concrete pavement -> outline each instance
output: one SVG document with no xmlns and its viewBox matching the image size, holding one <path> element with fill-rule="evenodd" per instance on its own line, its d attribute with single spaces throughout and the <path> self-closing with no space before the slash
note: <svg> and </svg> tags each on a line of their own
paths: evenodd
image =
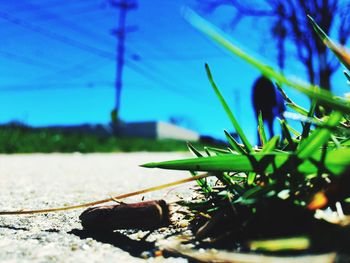
<svg viewBox="0 0 350 263">
<path fill-rule="evenodd" d="M 179 153 L 129 153 L 107 154 L 90 154 L 84 155 L 78 154 L 39 154 L 17 155 L 0 155 L 0 210 L 36 209 L 66 205 L 107 198 L 111 196 L 188 177 L 188 172 L 169 171 L 142 168 L 137 165 L 147 162 L 176 159 L 190 156 Z M 135 242 L 137 233 L 130 236 L 118 234 L 112 237 L 112 242 L 105 237 L 93 239 L 83 235 L 78 217 L 83 210 L 75 210 L 43 215 L 17 216 L 0 216 L 0 262 L 7 262 L 144 262 L 145 260 L 134 256 L 136 251 L 150 244 L 150 242 L 143 244 Z M 180 192 L 187 192 L 188 184 L 171 191 L 165 190 L 145 195 L 146 200 L 162 198 L 169 200 L 173 199 Z M 153 262 L 187 262 L 180 258 L 167 258 L 160 257 L 147 260 Z M 142 196 L 138 196 L 126 201 L 141 201 Z"/>
</svg>

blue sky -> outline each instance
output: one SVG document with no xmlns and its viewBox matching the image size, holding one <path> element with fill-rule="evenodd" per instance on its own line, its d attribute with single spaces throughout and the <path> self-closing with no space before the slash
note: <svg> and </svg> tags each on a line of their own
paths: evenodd
<svg viewBox="0 0 350 263">
<path fill-rule="evenodd" d="M 49 0 L 0 1 L 0 27 L 2 38 L 0 49 L 0 124 L 14 120 L 37 126 L 63 124 L 98 123 L 108 123 L 110 119 L 110 112 L 114 105 L 115 92 L 114 88 L 116 39 L 110 32 L 117 25 L 118 11 L 102 0 L 67 1 Z M 251 140 L 255 139 L 256 125 L 251 107 L 251 87 L 259 73 L 249 66 L 228 54 L 190 26 L 181 16 L 180 11 L 184 5 L 195 7 L 192 0 L 139 0 L 138 9 L 128 12 L 127 25 L 137 26 L 137 30 L 128 34 L 126 41 L 126 63 L 123 77 L 124 83 L 121 106 L 121 118 L 126 121 L 160 120 L 167 121 L 171 117 L 183 118 L 185 125 L 201 133 L 222 137 L 224 128 L 230 130 L 231 126 L 210 87 L 204 71 L 204 62 L 209 63 L 218 84 Z M 265 32 L 269 25 L 247 19 L 232 32 L 228 31 L 233 38 L 247 49 L 264 57 L 273 64 L 275 54 L 274 43 Z M 209 20 L 225 29 L 231 10 L 226 8 L 211 14 L 206 15 Z M 287 63 L 288 71 L 305 79 L 303 68 L 292 59 Z M 335 92 L 340 95 L 348 90 L 340 72 L 334 78 L 337 88 Z M 290 95 L 306 106 L 309 102 L 290 91 Z"/>
</svg>

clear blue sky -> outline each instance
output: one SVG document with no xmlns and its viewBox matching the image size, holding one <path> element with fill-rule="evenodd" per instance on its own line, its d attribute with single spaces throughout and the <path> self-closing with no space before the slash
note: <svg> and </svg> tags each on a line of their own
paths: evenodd
<svg viewBox="0 0 350 263">
<path fill-rule="evenodd" d="M 14 120 L 37 126 L 63 124 L 100 123 L 108 123 L 110 119 L 110 112 L 114 105 L 115 92 L 114 88 L 116 39 L 110 32 L 117 25 L 118 11 L 102 0 L 20 0 L 20 1 L 0 1 L 0 29 L 2 37 L 0 48 L 0 124 Z M 188 5 L 194 7 L 192 0 L 139 0 L 138 9 L 128 12 L 127 25 L 137 26 L 137 30 L 127 35 L 123 93 L 120 117 L 126 121 L 160 120 L 167 121 L 172 116 L 186 119 L 184 124 L 201 133 L 221 137 L 224 129 L 230 130 L 231 126 L 210 87 L 204 71 L 204 62 L 209 63 L 217 82 L 250 139 L 255 140 L 256 125 L 251 107 L 251 86 L 259 73 L 247 65 L 218 47 L 190 26 L 180 15 L 181 6 Z M 275 55 L 273 42 L 265 32 L 269 25 L 247 20 L 229 34 L 247 48 L 272 61 Z M 223 26 L 229 20 L 230 9 L 222 9 L 206 17 L 218 26 Z M 338 87 L 335 92 L 340 95 L 348 90 L 340 73 L 333 79 Z M 292 60 L 287 65 L 292 73 L 304 77 L 302 67 Z M 297 98 L 302 104 L 307 105 L 307 99 Z"/>
</svg>

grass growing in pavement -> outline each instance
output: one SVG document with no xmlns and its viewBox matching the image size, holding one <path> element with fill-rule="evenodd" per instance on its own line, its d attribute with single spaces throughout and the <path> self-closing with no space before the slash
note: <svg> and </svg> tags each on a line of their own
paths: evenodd
<svg viewBox="0 0 350 263">
<path fill-rule="evenodd" d="M 189 171 L 193 177 L 163 185 L 153 187 L 115 197 L 83 204 L 54 208 L 35 210 L 1 211 L 0 215 L 10 215 L 44 213 L 80 208 L 157 190 L 195 180 L 198 184 L 192 200 L 179 200 L 177 204 L 190 210 L 185 215 L 192 224 L 193 237 L 185 242 L 200 247 L 223 247 L 245 252 L 258 251 L 283 254 L 300 252 L 305 253 L 336 252 L 350 254 L 350 142 L 349 138 L 350 118 L 350 98 L 338 98 L 316 86 L 289 79 L 243 51 L 228 40 L 224 34 L 191 11 L 187 11 L 186 16 L 191 23 L 215 41 L 262 72 L 266 76 L 285 86 L 307 95 L 313 102 L 309 110 L 304 109 L 291 100 L 283 89 L 280 90 L 291 113 L 287 115 L 301 121 L 302 131 L 295 131 L 288 123 L 288 119 L 279 121 L 286 138 L 276 136 L 270 139 L 266 138 L 264 125 L 260 114 L 258 131 L 262 142 L 262 147 L 253 147 L 247 139 L 242 129 L 227 104 L 216 83 L 208 65 L 205 68 L 210 84 L 221 103 L 240 139 L 240 143 L 228 133 L 224 132 L 231 147 L 222 149 L 206 147 L 201 152 L 202 146 L 188 144 L 188 148 L 195 158 L 143 164 L 144 167 L 169 169 Z M 311 22 L 323 41 L 339 58 L 346 68 L 350 69 L 350 55 L 328 39 L 312 19 Z M 320 117 L 314 116 L 316 104 L 333 110 Z M 195 259 L 194 253 L 189 255 L 189 250 L 176 246 L 169 249 Z M 334 262 L 332 255 L 327 254 L 315 262 Z M 218 262 L 217 258 L 205 259 L 196 253 L 201 262 Z M 239 262 L 257 262 L 257 258 L 239 258 Z M 238 256 L 232 254 L 219 262 L 229 262 Z M 291 260 L 283 258 L 274 259 L 274 262 L 291 262 Z M 310 262 L 304 259 L 298 262 Z M 347 72 L 346 77 L 350 79 Z"/>
<path fill-rule="evenodd" d="M 129 152 L 146 151 L 155 152 L 178 151 L 187 151 L 186 145 L 183 141 L 167 139 L 160 140 L 140 138 L 119 138 L 112 136 L 102 136 L 90 134 L 85 134 L 69 132 L 55 131 L 47 129 L 36 129 L 21 125 L 8 125 L 6 126 L 0 126 L 0 153 L 45 153 L 60 152 L 64 153 L 79 152 L 83 153 L 100 152 Z M 194 145 L 203 147 L 203 143 L 197 142 Z M 216 143 L 211 146 L 218 146 Z"/>
<path fill-rule="evenodd" d="M 197 158 L 143 164 L 144 167 L 180 170 L 186 170 L 194 174 L 205 172 L 212 176 L 213 180 L 198 181 L 197 198 L 180 203 L 190 209 L 194 233 L 201 246 L 221 246 L 252 250 L 276 252 L 305 250 L 317 252 L 323 251 L 350 251 L 350 245 L 350 142 L 349 138 L 350 118 L 350 102 L 348 98 L 339 98 L 317 86 L 290 79 L 246 53 L 236 45 L 232 44 L 225 34 L 190 10 L 185 10 L 185 17 L 195 27 L 221 46 L 259 70 L 267 77 L 275 81 L 281 86 L 299 91 L 309 97 L 312 101 L 310 109 L 306 110 L 289 99 L 286 91 L 280 90 L 290 111 L 289 115 L 301 121 L 302 129 L 301 134 L 289 126 L 288 119 L 280 121 L 286 139 L 276 136 L 268 140 L 265 135 L 263 123 L 260 116 L 258 129 L 263 145 L 259 147 L 252 147 L 216 84 L 208 65 L 204 65 L 211 85 L 242 142 L 242 145 L 225 132 L 227 139 L 230 144 L 230 149 L 207 151 L 203 153 L 196 147 L 190 146 L 190 150 Z M 337 56 L 347 69 L 350 69 L 350 55 L 328 38 L 311 18 L 310 21 L 322 40 Z M 331 112 L 320 117 L 314 116 L 316 101 L 319 106 L 327 107 Z M 290 242 L 292 237 L 297 237 L 298 242 Z M 277 242 L 270 241 L 276 238 Z"/>
</svg>

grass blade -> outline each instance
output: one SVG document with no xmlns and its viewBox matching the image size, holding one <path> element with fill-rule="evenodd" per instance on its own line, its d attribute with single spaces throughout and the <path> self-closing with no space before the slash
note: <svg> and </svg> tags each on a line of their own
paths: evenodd
<svg viewBox="0 0 350 263">
<path fill-rule="evenodd" d="M 204 147 L 204 151 L 206 152 L 207 156 L 211 156 L 212 155 L 209 150 L 208 147 Z M 216 153 L 215 152 L 215 154 L 216 154 Z"/>
<path fill-rule="evenodd" d="M 335 99 L 333 95 L 329 92 L 323 89 L 314 90 L 314 85 L 304 83 L 296 80 L 292 80 L 287 78 L 282 74 L 269 67 L 246 53 L 236 45 L 229 41 L 229 37 L 224 33 L 207 21 L 199 16 L 194 11 L 187 9 L 184 15 L 187 20 L 196 28 L 200 31 L 204 33 L 213 40 L 221 46 L 229 51 L 234 55 L 239 57 L 251 65 L 261 71 L 261 73 L 271 79 L 274 79 L 277 83 L 284 84 L 289 87 L 299 91 L 305 94 L 311 98 L 315 98 L 319 100 L 319 102 L 333 109 L 341 111 L 350 114 L 350 106 L 349 101 L 342 99 Z"/>
<path fill-rule="evenodd" d="M 319 128 L 313 132 L 311 136 L 310 136 L 301 143 L 297 151 L 297 156 L 302 159 L 310 157 L 310 156 L 324 144 L 328 141 L 330 137 L 332 132 L 330 128 Z M 326 124 L 329 127 L 334 127 L 339 124 L 343 116 L 340 112 L 335 112 L 330 115 L 330 116 Z"/>
<path fill-rule="evenodd" d="M 257 175 L 255 172 L 249 172 L 248 175 L 247 184 L 249 185 L 253 185 L 254 182 Z"/>
<path fill-rule="evenodd" d="M 150 168 L 157 168 L 177 170 L 203 171 L 214 172 L 253 172 L 256 170 L 248 156 L 242 155 L 225 155 L 217 156 L 187 159 L 169 161 L 154 163 L 148 163 L 140 166 Z M 261 169 L 268 173 L 275 171 L 272 163 L 278 168 L 285 164 L 288 160 L 299 157 L 295 154 L 279 152 L 277 153 L 259 153 L 251 154 L 259 163 Z M 350 154 L 350 148 L 340 148 L 328 152 L 326 157 L 325 164 L 328 169 L 335 174 L 338 174 L 342 172 L 350 165 L 350 161 L 348 157 Z M 318 169 L 313 163 L 305 159 L 297 168 L 292 162 L 288 167 L 289 171 L 293 171 L 297 170 L 304 173 L 317 173 Z M 312 156 L 315 161 L 319 161 L 321 157 L 321 151 L 315 145 L 318 146 L 318 144 L 312 144 L 312 150 L 310 155 L 310 148 L 300 151 L 300 158 L 304 158 Z"/>
<path fill-rule="evenodd" d="M 262 115 L 262 114 L 261 110 L 259 113 L 258 120 L 258 130 L 260 139 L 263 146 L 267 143 L 267 139 L 264 126 Z"/>
<path fill-rule="evenodd" d="M 271 152 L 275 149 L 277 144 L 279 141 L 280 137 L 277 135 L 273 137 L 264 145 L 264 146 L 261 152 L 262 153 L 267 153 Z"/>
<path fill-rule="evenodd" d="M 345 70 L 343 72 L 346 78 L 347 78 L 348 84 L 350 84 L 350 77 L 349 73 Z"/>
<path fill-rule="evenodd" d="M 229 143 L 233 149 L 237 152 L 241 154 L 247 154 L 247 152 L 245 150 L 226 130 L 224 130 L 225 135 Z"/>
<path fill-rule="evenodd" d="M 304 236 L 299 236 L 301 237 L 296 237 L 282 238 L 267 240 L 257 240 L 251 241 L 250 240 L 249 245 L 252 250 L 266 251 L 273 252 L 291 250 L 297 251 L 301 250 L 305 250 L 311 247 L 311 242 L 308 237 Z"/>
<path fill-rule="evenodd" d="M 230 151 L 226 149 L 222 149 L 213 147 L 206 147 L 207 150 L 216 154 L 217 155 L 229 154 L 231 153 Z"/>
<path fill-rule="evenodd" d="M 308 111 L 300 106 L 294 103 L 291 103 L 287 102 L 286 105 L 287 106 L 295 111 L 300 114 L 304 116 L 308 116 Z"/>
<path fill-rule="evenodd" d="M 205 194 L 209 195 L 212 191 L 211 187 L 208 184 L 206 178 L 200 178 L 202 179 L 197 179 L 196 182 L 201 188 Z M 191 153 L 198 157 L 202 157 L 202 154 L 189 142 L 187 142 L 187 145 Z M 190 171 L 191 175 L 193 176 L 197 176 L 198 174 L 194 171 Z"/>
<path fill-rule="evenodd" d="M 288 143 L 288 149 L 295 149 L 295 145 L 296 146 L 293 140 L 289 130 L 286 124 L 286 121 L 284 120 L 278 119 L 278 122 L 279 120 L 281 126 L 282 132 L 283 133 L 285 138 L 287 139 Z"/>
<path fill-rule="evenodd" d="M 317 105 L 317 100 L 316 98 L 312 98 L 312 99 L 309 111 L 307 115 L 308 118 L 313 118 L 315 114 L 315 112 Z M 303 127 L 302 133 L 301 138 L 302 136 L 301 140 L 303 140 L 309 136 L 310 131 L 311 127 L 311 123 L 306 123 Z M 318 88 L 315 85 L 314 88 L 316 92 Z"/>
<path fill-rule="evenodd" d="M 350 55 L 346 52 L 344 48 L 337 44 L 330 38 L 328 36 L 315 21 L 309 14 L 308 17 L 315 31 L 321 39 L 324 44 L 333 52 L 341 63 L 349 70 L 350 70 Z"/>
<path fill-rule="evenodd" d="M 190 152 L 194 155 L 198 157 L 203 157 L 203 155 L 189 142 L 187 142 L 187 146 Z"/>
<path fill-rule="evenodd" d="M 300 137 L 301 135 L 301 133 L 292 127 L 286 122 L 285 121 L 285 125 L 286 125 L 288 130 L 296 137 Z"/>
<path fill-rule="evenodd" d="M 222 95 L 214 81 L 209 67 L 206 63 L 205 66 L 206 71 L 209 81 L 217 96 L 225 111 L 229 118 L 237 133 L 241 139 L 246 148 L 247 148 L 248 152 L 252 152 L 252 147 L 250 143 L 246 137 L 243 131 L 237 121 L 235 117 L 229 107 L 226 101 Z"/>
</svg>

